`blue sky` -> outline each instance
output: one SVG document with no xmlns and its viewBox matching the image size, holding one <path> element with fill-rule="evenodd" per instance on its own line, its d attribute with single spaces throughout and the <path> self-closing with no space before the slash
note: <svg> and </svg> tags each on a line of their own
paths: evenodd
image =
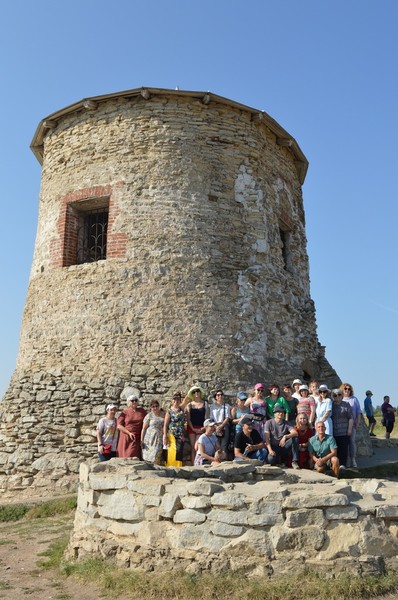
<svg viewBox="0 0 398 600">
<path fill-rule="evenodd" d="M 396 250 L 397 195 L 395 177 L 398 154 L 398 47 L 396 43 L 398 3 L 393 0 L 194 0 L 116 0 L 112 5 L 104 0 L 69 0 L 68 4 L 45 0 L 17 0 L 2 4 L 0 23 L 0 61 L 2 88 L 0 119 L 0 146 L 2 237 L 0 264 L 1 292 L 0 297 L 0 396 L 5 392 L 15 365 L 22 312 L 25 300 L 36 231 L 41 167 L 28 147 L 41 118 L 82 98 L 145 86 L 208 91 L 266 111 L 297 140 L 311 164 L 303 187 L 311 274 L 311 292 L 317 308 L 318 333 L 328 358 L 343 380 L 351 381 L 360 400 L 369 386 L 378 405 L 385 393 L 397 404 L 394 373 L 397 366 L 398 312 L 398 281 L 396 271 Z"/>
</svg>

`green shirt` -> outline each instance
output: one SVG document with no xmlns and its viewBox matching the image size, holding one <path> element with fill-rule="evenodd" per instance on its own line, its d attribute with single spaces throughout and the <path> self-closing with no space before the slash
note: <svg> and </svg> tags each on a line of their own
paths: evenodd
<svg viewBox="0 0 398 600">
<path fill-rule="evenodd" d="M 289 405 L 284 397 L 280 397 L 275 400 L 276 401 L 272 400 L 269 396 L 265 400 L 267 408 L 266 410 L 267 412 L 267 418 L 270 419 L 274 418 L 274 408 L 276 404 L 277 404 L 283 407 L 286 413 L 286 415 L 290 413 L 291 409 L 290 409 Z"/>
<path fill-rule="evenodd" d="M 337 448 L 337 445 L 335 439 L 332 435 L 325 434 L 323 441 L 319 440 L 318 435 L 311 437 L 308 444 L 308 451 L 313 454 L 318 458 L 322 458 L 330 453 L 333 449 Z"/>
</svg>

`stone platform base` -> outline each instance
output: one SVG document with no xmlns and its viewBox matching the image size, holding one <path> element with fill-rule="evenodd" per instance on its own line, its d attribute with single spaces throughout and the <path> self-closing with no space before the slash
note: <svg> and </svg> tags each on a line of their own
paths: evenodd
<svg viewBox="0 0 398 600">
<path fill-rule="evenodd" d="M 308 471 L 286 472 L 276 467 L 261 466 L 255 461 L 243 464 L 230 463 L 215 467 L 158 468 L 132 459 L 114 459 L 106 463 L 81 466 L 77 509 L 74 528 L 67 551 L 67 559 L 106 558 L 121 566 L 149 570 L 184 570 L 191 573 L 243 570 L 249 575 L 273 575 L 311 568 L 330 576 L 347 573 L 358 575 L 383 573 L 389 567 L 398 567 L 398 484 L 374 479 L 341 481 Z"/>
</svg>

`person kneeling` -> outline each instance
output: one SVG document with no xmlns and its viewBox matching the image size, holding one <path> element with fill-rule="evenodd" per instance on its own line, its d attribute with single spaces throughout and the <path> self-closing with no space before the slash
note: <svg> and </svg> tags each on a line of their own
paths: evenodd
<svg viewBox="0 0 398 600">
<path fill-rule="evenodd" d="M 319 473 L 325 473 L 327 468 L 331 468 L 334 476 L 338 478 L 340 465 L 337 455 L 337 445 L 333 436 L 325 433 L 325 423 L 320 421 L 316 425 L 316 435 L 309 439 L 308 449 L 313 466 Z"/>
<path fill-rule="evenodd" d="M 283 406 L 276 404 L 274 408 L 274 418 L 266 422 L 265 427 L 265 432 L 266 446 L 268 450 L 268 463 L 271 465 L 276 465 L 282 463 L 290 467 L 292 463 L 292 438 L 297 437 L 297 431 L 285 421 L 285 410 Z"/>
<path fill-rule="evenodd" d="M 256 459 L 266 463 L 267 455 L 267 451 L 265 447 L 265 444 L 257 430 L 254 429 L 252 420 L 249 416 L 241 418 L 240 425 L 242 426 L 242 430 L 237 433 L 234 442 L 234 460 L 239 461 Z"/>
</svg>

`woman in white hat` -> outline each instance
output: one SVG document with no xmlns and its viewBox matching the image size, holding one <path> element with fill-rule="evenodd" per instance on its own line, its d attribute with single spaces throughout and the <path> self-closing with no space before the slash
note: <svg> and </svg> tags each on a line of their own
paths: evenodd
<svg viewBox="0 0 398 600">
<path fill-rule="evenodd" d="M 321 422 L 325 423 L 325 433 L 328 435 L 333 435 L 333 424 L 331 416 L 332 414 L 332 401 L 329 396 L 330 391 L 327 386 L 323 384 L 319 388 L 319 397 L 316 403 L 316 423 Z"/>
<path fill-rule="evenodd" d="M 109 460 L 117 455 L 117 447 L 118 437 L 117 422 L 115 417 L 117 408 L 115 404 L 111 403 L 106 406 L 105 412 L 105 416 L 100 419 L 97 426 L 98 457 L 101 462 Z"/>
<path fill-rule="evenodd" d="M 219 461 L 215 454 L 221 449 L 218 439 L 215 433 L 216 429 L 216 423 L 211 419 L 206 419 L 204 422 L 204 433 L 198 438 L 196 455 L 194 460 L 194 464 L 197 465 L 212 464 L 213 462 L 218 463 Z"/>
<path fill-rule="evenodd" d="M 203 429 L 205 419 L 209 418 L 209 406 L 205 399 L 205 391 L 199 386 L 198 385 L 191 387 L 187 395 L 186 400 L 189 400 L 185 407 L 185 412 L 187 423 L 187 430 L 191 446 L 191 452 L 192 464 L 194 463 L 195 455 L 195 445 L 197 440 Z"/>
<path fill-rule="evenodd" d="M 316 417 L 315 408 L 315 401 L 313 397 L 309 395 L 309 389 L 307 385 L 303 384 L 299 388 L 300 398 L 297 407 L 297 412 L 298 414 L 302 412 L 306 413 L 309 419 L 310 426 L 313 426 Z"/>
<path fill-rule="evenodd" d="M 117 425 L 119 432 L 118 451 L 118 457 L 125 458 L 134 457 L 141 458 L 141 433 L 143 425 L 143 420 L 147 413 L 143 408 L 138 406 L 138 396 L 134 395 L 130 395 L 127 399 L 127 408 L 122 411 L 117 421 Z"/>
</svg>

